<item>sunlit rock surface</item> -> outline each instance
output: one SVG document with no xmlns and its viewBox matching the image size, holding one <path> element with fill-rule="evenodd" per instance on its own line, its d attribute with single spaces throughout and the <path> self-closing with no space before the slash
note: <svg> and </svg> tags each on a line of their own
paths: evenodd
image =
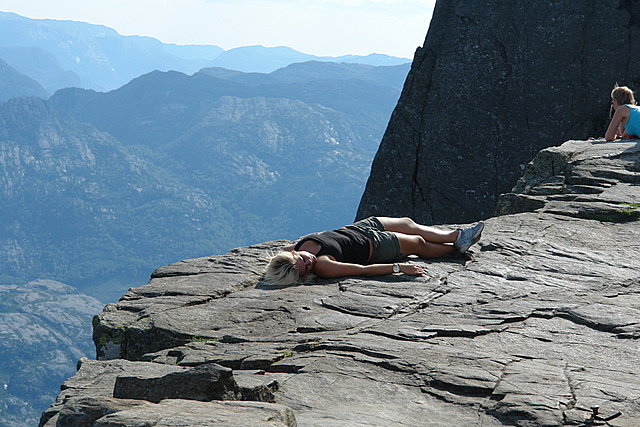
<svg viewBox="0 0 640 427">
<path fill-rule="evenodd" d="M 99 425 L 133 425 L 143 419 L 151 425 L 167 425 L 177 411 L 202 425 L 252 425 L 345 426 L 539 426 L 584 425 L 596 404 L 602 417 L 622 412 L 609 426 L 640 426 L 640 224 L 637 219 L 640 200 L 640 150 L 637 142 L 571 141 L 538 154 L 513 192 L 502 197 L 499 216 L 488 219 L 482 239 L 467 255 L 430 261 L 410 260 L 426 266 L 427 277 L 391 275 L 374 278 L 317 279 L 303 285 L 270 288 L 261 281 L 267 251 L 281 247 L 286 241 L 274 241 L 234 250 L 224 255 L 183 261 L 156 270 L 148 285 L 132 289 L 117 303 L 106 306 L 93 325 L 99 361 L 83 361 L 77 375 L 66 382 L 57 401 L 43 416 L 42 425 L 53 426 L 58 419 L 91 418 Z M 214 370 L 227 376 L 225 401 L 208 402 L 195 393 L 189 397 L 183 382 L 186 377 L 202 382 L 201 370 L 209 364 L 222 365 Z M 117 382 L 124 377 L 162 383 L 171 397 L 156 403 L 126 394 L 113 398 Z M 173 385 L 167 378 L 183 378 Z M 220 422 L 219 413 L 230 417 Z"/>
</svg>

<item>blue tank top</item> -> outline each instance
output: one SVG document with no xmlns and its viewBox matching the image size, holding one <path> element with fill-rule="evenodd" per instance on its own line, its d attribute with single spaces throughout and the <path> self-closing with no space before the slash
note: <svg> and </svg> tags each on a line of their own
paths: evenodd
<svg viewBox="0 0 640 427">
<path fill-rule="evenodd" d="M 640 107 L 633 105 L 625 104 L 625 106 L 629 107 L 630 111 L 629 117 L 627 122 L 624 126 L 627 133 L 631 136 L 640 137 Z"/>
</svg>

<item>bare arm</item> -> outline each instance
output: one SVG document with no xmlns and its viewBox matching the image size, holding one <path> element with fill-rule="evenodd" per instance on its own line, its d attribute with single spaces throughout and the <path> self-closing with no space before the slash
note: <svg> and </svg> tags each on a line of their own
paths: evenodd
<svg viewBox="0 0 640 427">
<path fill-rule="evenodd" d="M 619 106 L 616 110 L 607 130 L 605 134 L 605 139 L 608 141 L 612 141 L 617 138 L 622 137 L 627 133 L 621 129 L 623 120 L 628 116 L 629 112 L 629 108 L 625 106 Z"/>
<path fill-rule="evenodd" d="M 376 264 L 364 265 L 340 262 L 332 259 L 327 256 L 320 256 L 315 264 L 313 272 L 320 277 L 331 278 L 353 276 L 373 276 L 393 274 L 393 264 Z M 422 275 L 426 273 L 422 267 L 414 264 L 404 263 L 400 265 L 402 273 L 410 275 Z"/>
</svg>

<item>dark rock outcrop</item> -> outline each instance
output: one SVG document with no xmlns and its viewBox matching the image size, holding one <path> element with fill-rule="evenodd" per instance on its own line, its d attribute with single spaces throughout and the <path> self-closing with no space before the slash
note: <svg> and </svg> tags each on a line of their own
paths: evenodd
<svg viewBox="0 0 640 427">
<path fill-rule="evenodd" d="M 241 395 L 239 387 L 234 379 L 232 370 L 215 364 L 205 364 L 189 369 L 180 369 L 174 372 L 158 376 L 157 374 L 150 376 L 117 376 L 112 397 L 118 398 L 144 400 L 156 403 L 166 399 L 183 399 L 203 401 L 222 400 L 241 400 Z"/>
<path fill-rule="evenodd" d="M 640 58 L 636 53 L 640 47 L 640 9 L 635 1 L 599 0 L 542 2 L 534 0 L 483 2 L 463 0 L 438 0 L 424 45 L 417 49 L 412 67 L 373 164 L 368 183 L 359 207 L 358 218 L 374 215 L 409 216 L 424 223 L 469 222 L 492 215 L 499 195 L 509 191 L 527 164 L 539 150 L 569 139 L 584 139 L 604 135 L 609 110 L 608 95 L 615 83 L 638 88 L 640 76 Z"/>
<path fill-rule="evenodd" d="M 221 256 L 188 260 L 157 269 L 147 285 L 130 290 L 118 303 L 108 305 L 94 321 L 94 337 L 100 361 L 84 360 L 76 376 L 66 381 L 56 403 L 43 415 L 41 426 L 90 418 L 98 425 L 133 425 L 133 420 L 155 426 L 179 412 L 185 423 L 237 425 L 270 425 L 393 426 L 535 426 L 584 425 L 592 413 L 590 407 L 598 404 L 602 416 L 623 412 L 608 425 L 632 427 L 640 424 L 640 367 L 637 362 L 640 347 L 640 228 L 636 214 L 640 197 L 640 150 L 637 142 L 572 141 L 541 153 L 529 166 L 515 193 L 505 196 L 500 206 L 503 215 L 488 219 L 483 237 L 468 256 L 426 261 L 411 259 L 427 267 L 427 277 L 390 276 L 315 281 L 299 286 L 272 288 L 261 282 L 265 253 L 286 243 L 276 241 L 238 249 Z M 113 397 L 118 378 L 177 378 L 213 363 L 231 369 L 243 401 L 202 402 L 184 393 L 167 392 L 172 397 L 158 402 Z M 613 206 L 631 212 L 605 220 Z M 164 388 L 185 389 L 184 385 L 164 380 Z"/>
</svg>

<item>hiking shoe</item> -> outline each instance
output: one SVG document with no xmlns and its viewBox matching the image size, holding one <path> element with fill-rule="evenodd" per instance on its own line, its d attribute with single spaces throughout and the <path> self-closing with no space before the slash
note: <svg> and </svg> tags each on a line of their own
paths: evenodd
<svg viewBox="0 0 640 427">
<path fill-rule="evenodd" d="M 484 227 L 484 223 L 485 222 L 481 221 L 474 225 L 474 226 L 459 230 L 459 236 L 456 240 L 454 244 L 457 249 L 460 253 L 464 253 L 474 244 L 480 239 Z"/>
</svg>

